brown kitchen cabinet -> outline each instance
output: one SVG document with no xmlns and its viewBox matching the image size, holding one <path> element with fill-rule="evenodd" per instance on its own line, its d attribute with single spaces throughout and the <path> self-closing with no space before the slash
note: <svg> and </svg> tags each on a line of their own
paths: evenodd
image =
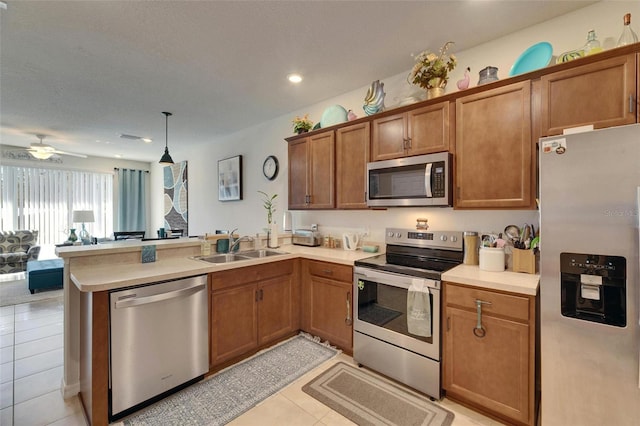
<svg viewBox="0 0 640 426">
<path fill-rule="evenodd" d="M 450 120 L 449 111 L 449 102 L 445 101 L 411 110 L 407 112 L 374 119 L 372 125 L 371 162 L 437 152 L 448 151 L 450 135 L 449 124 Z"/>
<path fill-rule="evenodd" d="M 535 425 L 535 331 L 536 324 L 535 297 L 489 290 L 448 282 L 444 282 L 444 292 L 443 375 L 443 387 L 448 397 L 505 420 L 510 424 Z M 481 324 L 483 332 L 477 330 L 478 316 L 476 300 L 481 302 Z"/>
<path fill-rule="evenodd" d="M 301 139 L 296 139 L 288 143 L 289 186 L 288 191 L 289 197 L 288 206 L 290 210 L 311 209 L 330 209 L 335 207 L 335 192 L 334 188 L 335 164 L 335 141 L 334 130 L 311 135 Z"/>
<path fill-rule="evenodd" d="M 491 209 L 514 208 L 535 208 L 535 144 L 532 139 L 531 122 L 531 90 L 529 81 L 524 81 L 456 98 L 455 165 L 455 189 L 454 208 L 487 208 Z"/>
<path fill-rule="evenodd" d="M 595 129 L 635 123 L 637 119 L 638 108 L 637 85 L 637 63 L 636 54 L 627 54 L 544 75 L 540 78 L 541 84 L 541 136 L 561 135 L 564 129 L 592 124 Z"/>
<path fill-rule="evenodd" d="M 336 207 L 340 209 L 367 209 L 366 196 L 366 182 L 367 164 L 370 159 L 370 126 L 369 122 L 365 122 L 337 129 L 336 134 Z"/>
<path fill-rule="evenodd" d="M 310 260 L 302 260 L 302 330 L 328 341 L 333 345 L 340 347 L 345 353 L 352 353 L 353 343 L 353 331 L 352 324 L 353 320 L 352 293 L 353 270 L 351 266 Z"/>
<path fill-rule="evenodd" d="M 262 346 L 291 334 L 300 328 L 299 303 L 300 294 L 295 260 L 287 260 L 224 271 L 211 274 L 210 299 L 211 306 L 210 345 L 210 367 L 238 358 Z"/>
</svg>

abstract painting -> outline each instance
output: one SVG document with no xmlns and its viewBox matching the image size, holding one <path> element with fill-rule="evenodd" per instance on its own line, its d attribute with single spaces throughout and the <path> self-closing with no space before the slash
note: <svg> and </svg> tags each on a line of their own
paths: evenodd
<svg viewBox="0 0 640 426">
<path fill-rule="evenodd" d="M 170 230 L 183 229 L 183 236 L 188 236 L 188 199 L 187 160 L 179 163 L 164 167 L 164 228 Z"/>
<path fill-rule="evenodd" d="M 223 201 L 242 200 L 242 155 L 237 156 L 218 161 L 219 200 Z"/>
</svg>

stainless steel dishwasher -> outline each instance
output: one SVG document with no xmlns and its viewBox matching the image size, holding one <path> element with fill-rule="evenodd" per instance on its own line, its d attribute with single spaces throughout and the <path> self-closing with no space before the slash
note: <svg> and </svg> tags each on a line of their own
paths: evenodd
<svg viewBox="0 0 640 426">
<path fill-rule="evenodd" d="M 110 292 L 110 418 L 115 419 L 128 414 L 186 385 L 201 379 L 208 370 L 208 317 L 207 276 L 204 275 L 159 283 Z"/>
</svg>

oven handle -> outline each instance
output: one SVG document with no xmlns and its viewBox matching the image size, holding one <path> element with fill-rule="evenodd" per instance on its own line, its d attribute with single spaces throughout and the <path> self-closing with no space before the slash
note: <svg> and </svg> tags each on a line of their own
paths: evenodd
<svg viewBox="0 0 640 426">
<path fill-rule="evenodd" d="M 384 284 L 407 289 L 411 286 L 413 280 L 422 280 L 425 286 L 435 289 L 440 289 L 440 281 L 430 279 L 413 277 L 406 275 L 400 275 L 381 272 L 359 267 L 354 268 L 354 274 L 356 277 L 356 283 L 358 276 Z"/>
</svg>

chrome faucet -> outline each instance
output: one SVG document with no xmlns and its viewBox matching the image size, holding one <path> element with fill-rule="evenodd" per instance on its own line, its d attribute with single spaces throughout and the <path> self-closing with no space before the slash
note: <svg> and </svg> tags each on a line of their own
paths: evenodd
<svg viewBox="0 0 640 426">
<path fill-rule="evenodd" d="M 232 253 L 234 248 L 242 241 L 245 240 L 245 241 L 254 242 L 254 249 L 255 247 L 255 241 L 253 237 L 247 235 L 240 237 L 237 239 L 232 243 L 230 243 L 229 249 L 228 253 Z M 230 236 L 230 242 L 231 240 L 232 236 L 231 238 Z"/>
</svg>

